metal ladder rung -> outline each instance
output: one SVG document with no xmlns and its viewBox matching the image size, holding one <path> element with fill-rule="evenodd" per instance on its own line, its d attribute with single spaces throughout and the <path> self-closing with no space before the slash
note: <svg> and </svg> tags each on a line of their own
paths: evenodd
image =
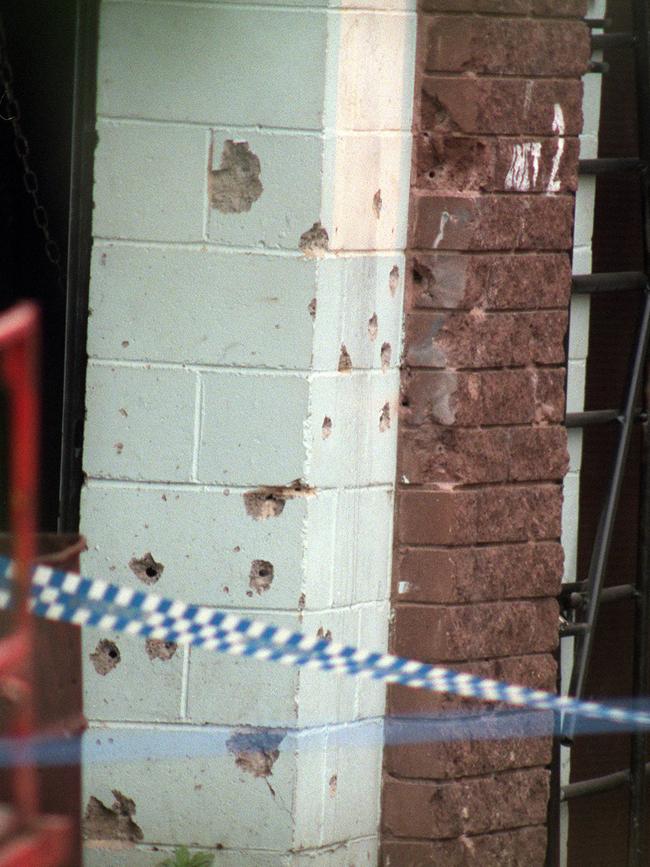
<svg viewBox="0 0 650 867">
<path fill-rule="evenodd" d="M 572 294 L 589 294 L 601 292 L 620 291 L 644 291 L 648 286 L 648 277 L 642 272 L 631 271 L 627 272 L 596 273 L 572 276 Z"/>
<path fill-rule="evenodd" d="M 595 50 L 622 45 L 633 45 L 637 39 L 632 32 L 617 32 L 613 33 L 593 34 L 591 38 L 592 49 Z"/>
<path fill-rule="evenodd" d="M 579 160 L 579 175 L 599 175 L 603 174 L 642 171 L 646 169 L 647 165 L 645 161 L 635 157 L 622 157 L 618 158 L 605 158 L 583 159 Z"/>
</svg>

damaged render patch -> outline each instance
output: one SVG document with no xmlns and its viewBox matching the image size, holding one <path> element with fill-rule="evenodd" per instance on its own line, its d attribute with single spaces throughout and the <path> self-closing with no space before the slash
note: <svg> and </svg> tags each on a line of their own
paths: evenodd
<svg viewBox="0 0 650 867">
<path fill-rule="evenodd" d="M 378 331 L 378 318 L 375 312 L 371 317 L 368 322 L 368 332 L 370 340 L 373 341 L 376 339 Z"/>
<path fill-rule="evenodd" d="M 97 798 L 90 795 L 83 821 L 83 836 L 87 839 L 122 840 L 136 842 L 143 839 L 142 829 L 132 820 L 136 810 L 135 802 L 117 790 L 112 790 L 114 801 L 110 809 Z"/>
<path fill-rule="evenodd" d="M 235 756 L 235 764 L 245 772 L 257 777 L 269 777 L 272 773 L 272 769 L 280 754 L 279 749 L 287 731 L 280 729 L 266 729 L 260 728 L 242 730 L 233 734 L 226 743 L 227 750 Z"/>
<path fill-rule="evenodd" d="M 383 202 L 382 201 L 381 191 L 379 188 L 375 193 L 373 197 L 373 202 L 372 206 L 374 215 L 378 220 L 380 217 Z"/>
<path fill-rule="evenodd" d="M 389 368 L 391 360 L 392 355 L 392 351 L 391 344 L 385 341 L 382 345 L 380 354 L 381 360 L 381 366 L 383 373 Z"/>
<path fill-rule="evenodd" d="M 325 228 L 321 224 L 318 220 L 305 232 L 301 235 L 299 243 L 299 248 L 304 255 L 308 258 L 321 258 L 328 249 L 329 241 L 329 237 Z"/>
<path fill-rule="evenodd" d="M 260 595 L 270 589 L 274 576 L 274 569 L 273 564 L 268 561 L 262 560 L 253 560 L 251 564 L 249 585 L 250 589 Z"/>
<path fill-rule="evenodd" d="M 332 430 L 332 421 L 329 416 L 325 416 L 321 428 L 321 433 L 322 439 L 326 439 L 330 437 Z"/>
<path fill-rule="evenodd" d="M 263 520 L 280 515 L 284 509 L 286 500 L 312 496 L 316 493 L 315 488 L 304 484 L 299 478 L 287 486 L 266 486 L 245 492 L 243 496 L 244 504 L 247 514 L 255 520 Z"/>
<path fill-rule="evenodd" d="M 94 652 L 89 655 L 95 669 L 98 674 L 104 676 L 117 667 L 121 660 L 121 656 L 117 645 L 113 642 L 107 639 L 101 639 L 98 643 Z"/>
<path fill-rule="evenodd" d="M 351 371 L 352 367 L 352 362 L 351 357 L 349 353 L 345 344 L 341 344 L 338 365 L 338 372 L 347 372 Z"/>
<path fill-rule="evenodd" d="M 214 170 L 210 168 L 208 178 L 210 203 L 212 207 L 224 213 L 238 213 L 250 211 L 253 203 L 262 195 L 263 188 L 260 178 L 260 160 L 250 149 L 248 142 L 240 141 L 226 140 L 223 147 L 220 169 Z"/>
<path fill-rule="evenodd" d="M 139 580 L 148 585 L 152 585 L 158 581 L 164 570 L 164 564 L 156 561 L 150 552 L 146 552 L 142 558 L 132 558 L 129 562 L 129 567 Z"/>
<path fill-rule="evenodd" d="M 381 412 L 379 420 L 379 428 L 380 432 L 384 432 L 390 428 L 391 421 L 390 414 L 390 407 L 387 401 L 383 406 Z"/>
<path fill-rule="evenodd" d="M 394 296 L 397 290 L 399 283 L 399 278 L 400 274 L 398 266 L 394 265 L 391 269 L 389 276 L 389 289 L 392 296 Z"/>
<path fill-rule="evenodd" d="M 159 639 L 147 638 L 145 642 L 145 650 L 150 660 L 157 660 L 167 661 L 171 660 L 177 650 L 178 645 L 172 641 L 166 641 Z"/>
</svg>

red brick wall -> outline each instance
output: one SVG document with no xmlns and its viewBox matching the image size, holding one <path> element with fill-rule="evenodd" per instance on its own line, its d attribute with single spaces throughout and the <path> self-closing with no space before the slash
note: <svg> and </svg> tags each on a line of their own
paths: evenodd
<svg viewBox="0 0 650 867">
<path fill-rule="evenodd" d="M 570 257 L 581 113 L 581 81 L 590 53 L 582 0 L 424 0 L 419 19 L 405 350 L 395 538 L 393 650 L 398 653 L 520 683 L 554 689 L 558 627 L 557 594 L 562 571 L 561 530 L 561 482 L 567 466 L 564 414 L 565 340 L 570 283 Z M 551 745 L 548 736 L 396 745 L 386 749 L 383 800 L 383 864 L 400 867 L 430 864 L 538 867 L 544 863 Z M 396 715 L 451 710 L 477 711 L 476 704 L 394 687 L 389 692 L 389 712 Z"/>
</svg>

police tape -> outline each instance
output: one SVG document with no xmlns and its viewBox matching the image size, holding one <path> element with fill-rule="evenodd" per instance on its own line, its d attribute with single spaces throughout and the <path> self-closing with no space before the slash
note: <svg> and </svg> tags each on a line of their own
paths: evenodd
<svg viewBox="0 0 650 867">
<path fill-rule="evenodd" d="M 192 604 L 42 566 L 33 570 L 30 605 L 33 613 L 48 619 L 198 647 L 209 651 L 371 679 L 451 695 L 534 710 L 548 710 L 574 717 L 605 721 L 616 725 L 650 729 L 650 711 L 582 700 L 478 676 L 389 654 L 357 648 L 317 636 L 311 636 L 206 606 Z M 11 561 L 0 556 L 0 610 L 11 605 Z"/>
</svg>

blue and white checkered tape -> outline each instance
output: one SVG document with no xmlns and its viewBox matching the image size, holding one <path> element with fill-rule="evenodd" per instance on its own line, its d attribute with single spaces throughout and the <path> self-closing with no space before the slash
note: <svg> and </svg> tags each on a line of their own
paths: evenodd
<svg viewBox="0 0 650 867">
<path fill-rule="evenodd" d="M 628 726 L 650 727 L 650 711 L 619 707 L 600 702 L 581 700 L 527 687 L 519 686 L 393 655 L 361 649 L 246 618 L 205 606 L 189 604 L 123 586 L 119 586 L 38 565 L 33 572 L 30 605 L 34 614 L 50 619 L 199 647 L 211 651 L 363 677 L 426 690 L 538 710 L 546 710 Z M 0 556 L 0 608 L 9 607 L 11 598 L 11 562 Z"/>
</svg>

